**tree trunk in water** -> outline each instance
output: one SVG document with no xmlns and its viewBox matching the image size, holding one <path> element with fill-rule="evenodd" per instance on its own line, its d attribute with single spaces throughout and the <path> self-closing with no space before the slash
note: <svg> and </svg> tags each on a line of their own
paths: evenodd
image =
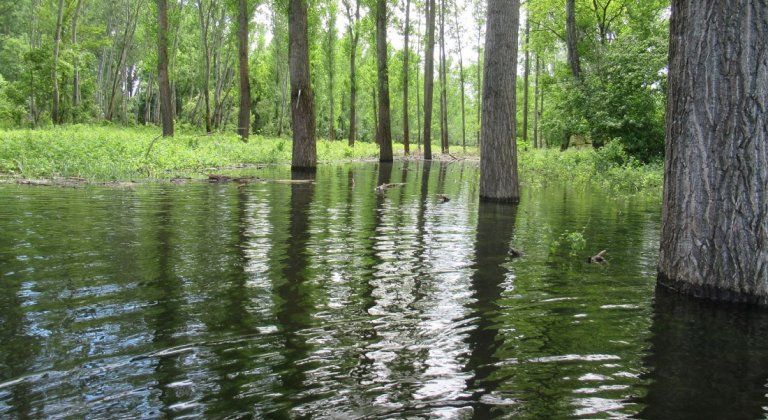
<svg viewBox="0 0 768 420">
<path fill-rule="evenodd" d="M 371 90 L 372 98 L 372 105 L 373 113 L 372 113 L 374 129 L 374 141 L 377 145 L 379 143 L 378 132 L 378 125 L 379 127 L 378 118 L 378 97 L 375 85 Z"/>
<path fill-rule="evenodd" d="M 447 69 L 445 49 L 445 0 L 441 0 L 440 19 L 440 47 L 439 51 L 440 59 L 440 69 L 439 73 L 440 85 L 440 123 L 441 145 L 441 153 L 445 154 L 449 153 L 448 136 L 447 111 L 447 76 L 446 78 Z"/>
<path fill-rule="evenodd" d="M 459 70 L 461 94 L 461 110 L 462 132 L 462 148 L 466 153 L 466 121 L 465 98 L 465 77 L 463 63 L 463 58 L 461 38 L 461 29 L 458 17 L 458 5 L 454 2 L 454 13 L 456 36 L 459 58 Z"/>
<path fill-rule="evenodd" d="M 581 79 L 581 73 L 580 60 L 578 50 L 578 37 L 575 14 L 575 0 L 566 0 L 566 14 L 567 50 L 568 62 L 574 81 L 579 82 Z"/>
<path fill-rule="evenodd" d="M 424 160 L 432 160 L 431 143 L 432 116 L 433 106 L 434 73 L 435 15 L 435 0 L 427 0 L 426 9 L 426 15 L 427 37 L 425 51 L 424 100 L 424 133 L 423 137 L 424 147 Z"/>
<path fill-rule="evenodd" d="M 238 133 L 243 141 L 247 142 L 249 137 L 250 129 L 250 94 L 249 71 L 249 52 L 248 35 L 249 19 L 248 4 L 247 0 L 238 0 L 238 47 L 240 94 L 238 124 Z"/>
<path fill-rule="evenodd" d="M 79 70 L 79 53 L 77 50 L 77 24 L 83 0 L 77 0 L 76 8 L 72 19 L 71 42 L 75 51 L 75 56 L 73 62 L 73 79 L 72 102 L 72 123 L 77 123 L 77 109 L 79 106 L 81 98 Z"/>
<path fill-rule="evenodd" d="M 661 285 L 700 297 L 730 301 L 768 305 L 768 148 L 768 111 L 765 106 L 768 94 L 768 4 L 764 0 L 673 0 L 670 27 L 669 95 L 667 109 L 665 180 L 663 218 L 658 280 Z"/>
<path fill-rule="evenodd" d="M 482 95 L 482 56 L 481 51 L 482 25 L 478 24 L 477 31 L 477 39 L 478 43 L 477 48 L 477 62 L 476 83 L 477 89 L 476 94 L 477 102 L 477 116 L 476 144 L 479 148 L 481 137 L 481 125 L 482 105 L 481 101 Z"/>
<path fill-rule="evenodd" d="M 530 68 L 530 14 L 526 7 L 525 47 L 524 79 L 523 104 L 523 121 L 522 123 L 523 139 L 526 145 L 529 139 L 528 132 L 529 110 L 529 90 Z"/>
<path fill-rule="evenodd" d="M 421 151 L 422 136 L 421 121 L 421 115 L 422 111 L 421 104 L 421 96 L 419 87 L 420 85 L 420 70 L 422 47 L 423 43 L 418 41 L 417 54 L 416 78 L 415 82 L 416 88 L 416 100 L 417 130 L 417 150 Z M 418 22 L 418 28 L 417 32 L 421 40 L 422 33 L 421 18 L 419 17 Z M 417 16 L 421 16 L 418 13 Z M 418 11 L 418 4 L 417 7 L 416 5 Z"/>
<path fill-rule="evenodd" d="M 410 141 L 409 136 L 409 106 L 408 95 L 409 85 L 408 87 L 409 79 L 409 60 L 410 52 L 409 48 L 410 16 L 410 0 L 406 0 L 406 16 L 404 36 L 404 48 L 403 71 L 403 138 L 404 154 L 409 156 L 409 145 Z"/>
<path fill-rule="evenodd" d="M 534 148 L 539 148 L 539 99 L 540 85 L 539 87 L 540 79 L 540 70 L 541 72 L 539 55 L 537 53 L 535 56 L 535 69 L 534 92 L 534 111 L 533 134 Z"/>
<path fill-rule="evenodd" d="M 520 198 L 517 166 L 516 133 L 516 115 L 515 111 L 516 93 L 515 89 L 519 16 L 519 0 L 489 0 L 487 7 L 487 27 L 486 32 L 482 122 L 480 196 L 484 200 L 518 203 Z"/>
<path fill-rule="evenodd" d="M 167 0 L 157 0 L 158 14 L 158 76 L 160 103 L 160 110 L 162 122 L 162 131 L 164 137 L 174 136 L 174 126 L 168 70 L 167 41 L 168 22 L 167 11 Z"/>
<path fill-rule="evenodd" d="M 61 124 L 61 119 L 59 114 L 60 102 L 59 85 L 57 72 L 58 68 L 59 55 L 61 40 L 62 25 L 64 4 L 64 0 L 58 0 L 58 8 L 54 38 L 52 76 L 52 84 L 53 88 L 52 97 L 52 115 L 51 115 L 53 124 Z"/>
<path fill-rule="evenodd" d="M 390 105 L 386 34 L 387 28 L 387 0 L 377 0 L 376 26 L 377 42 L 378 86 L 378 103 L 379 101 L 377 137 L 380 148 L 380 162 L 393 162 L 393 156 L 391 132 L 391 116 Z"/>
<path fill-rule="evenodd" d="M 291 100 L 290 104 L 293 128 L 292 169 L 314 171 L 316 167 L 316 120 L 310 74 L 307 14 L 307 0 L 290 0 L 289 11 L 289 55 L 291 94 Z"/>
</svg>

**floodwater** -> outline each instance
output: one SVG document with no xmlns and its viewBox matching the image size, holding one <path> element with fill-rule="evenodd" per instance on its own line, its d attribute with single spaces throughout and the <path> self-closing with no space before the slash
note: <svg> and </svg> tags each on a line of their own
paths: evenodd
<svg viewBox="0 0 768 420">
<path fill-rule="evenodd" d="M 473 163 L 401 162 L 389 167 L 370 163 L 320 166 L 314 183 L 189 183 L 185 185 L 143 185 L 130 188 L 0 186 L 0 417 L 176 417 L 180 416 L 282 418 L 452 418 L 523 417 L 762 418 L 768 414 L 768 315 L 763 311 L 700 303 L 655 289 L 655 268 L 661 217 L 659 198 L 614 198 L 600 191 L 573 190 L 557 186 L 526 188 L 520 206 L 478 203 L 478 171 Z M 254 171 L 262 178 L 291 178 L 287 168 L 271 167 Z M 608 265 L 587 264 L 585 258 L 607 248 Z M 376 195 L 373 187 L 385 183 L 406 183 Z M 438 193 L 452 198 L 441 204 Z"/>
</svg>

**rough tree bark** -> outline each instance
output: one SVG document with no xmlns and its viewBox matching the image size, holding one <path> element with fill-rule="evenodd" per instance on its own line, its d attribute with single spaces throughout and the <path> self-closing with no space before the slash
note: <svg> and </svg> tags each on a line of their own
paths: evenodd
<svg viewBox="0 0 768 420">
<path fill-rule="evenodd" d="M 162 122 L 162 127 L 163 137 L 174 136 L 174 126 L 170 87 L 168 71 L 167 38 L 168 27 L 167 4 L 167 0 L 157 0 L 157 5 L 158 11 L 157 15 L 158 21 L 158 78 L 160 102 L 160 110 Z"/>
<path fill-rule="evenodd" d="M 530 14 L 526 7 L 525 43 L 524 46 L 525 50 L 524 67 L 523 108 L 523 119 L 522 123 L 523 139 L 526 145 L 529 139 L 528 132 L 529 110 L 529 97 L 530 65 Z"/>
<path fill-rule="evenodd" d="M 424 133 L 423 137 L 424 147 L 424 160 L 432 160 L 431 143 L 432 116 L 433 106 L 434 74 L 435 14 L 435 0 L 427 0 L 426 9 L 426 17 L 427 35 L 425 51 L 424 100 Z"/>
<path fill-rule="evenodd" d="M 307 0 L 290 0 L 289 7 L 289 63 L 290 69 L 291 99 L 290 104 L 293 128 L 292 163 L 292 169 L 314 171 L 316 167 L 316 120 L 310 74 L 307 11 Z"/>
<path fill-rule="evenodd" d="M 391 131 L 391 118 L 390 103 L 386 37 L 387 27 L 387 0 L 377 0 L 376 24 L 377 46 L 378 104 L 378 118 L 377 137 L 380 148 L 380 162 L 393 162 L 393 157 Z"/>
<path fill-rule="evenodd" d="M 241 137 L 243 141 L 248 141 L 250 129 L 250 93 L 249 70 L 249 50 L 248 35 L 249 19 L 248 4 L 247 0 L 238 0 L 238 44 L 240 95 L 238 125 L 238 133 Z"/>
<path fill-rule="evenodd" d="M 487 7 L 487 18 L 482 116 L 480 197 L 484 200 L 518 203 L 520 195 L 517 166 L 515 101 L 516 97 L 515 86 L 517 62 L 517 50 L 519 19 L 519 0 L 489 0 Z"/>
<path fill-rule="evenodd" d="M 768 3 L 764 0 L 672 0 L 670 34 L 669 94 L 667 112 L 665 178 L 663 216 L 658 280 L 661 285 L 700 297 L 720 300 L 768 305 L 768 108 Z"/>
<path fill-rule="evenodd" d="M 408 111 L 409 107 L 408 95 L 409 91 L 409 64 L 410 52 L 409 47 L 410 25 L 410 6 L 411 0 L 406 0 L 406 15 L 404 35 L 404 48 L 403 71 L 403 136 L 404 154 L 408 155 L 410 151 L 409 146 L 410 141 L 409 136 L 409 115 Z"/>
<path fill-rule="evenodd" d="M 566 29 L 567 35 L 566 39 L 567 53 L 567 60 L 573 77 L 576 82 L 581 81 L 581 71 L 580 60 L 578 50 L 578 37 L 575 14 L 575 0 L 566 0 Z"/>
</svg>

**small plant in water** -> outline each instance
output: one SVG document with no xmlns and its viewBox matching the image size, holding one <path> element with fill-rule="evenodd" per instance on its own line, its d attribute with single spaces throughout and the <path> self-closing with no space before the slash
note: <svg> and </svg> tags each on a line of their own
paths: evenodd
<svg viewBox="0 0 768 420">
<path fill-rule="evenodd" d="M 554 253 L 567 251 L 572 256 L 576 256 L 586 248 L 586 240 L 582 231 L 568 231 L 566 230 L 550 244 L 550 252 Z"/>
</svg>

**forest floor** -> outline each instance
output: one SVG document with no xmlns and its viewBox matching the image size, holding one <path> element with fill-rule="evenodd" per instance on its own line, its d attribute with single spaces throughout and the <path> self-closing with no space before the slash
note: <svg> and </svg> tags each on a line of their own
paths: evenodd
<svg viewBox="0 0 768 420">
<path fill-rule="evenodd" d="M 272 164 L 288 164 L 291 159 L 291 143 L 289 138 L 270 138 L 254 135 L 247 144 L 233 134 L 204 135 L 180 132 L 173 138 L 161 138 L 156 127 L 133 127 L 129 128 L 87 125 L 70 126 L 32 130 L 0 130 L 0 175 L 5 181 L 39 185 L 58 185 L 69 186 L 85 183 L 119 186 L 147 180 L 173 181 L 184 177 L 203 178 L 214 172 Z M 650 193 L 660 195 L 663 177 L 661 164 L 642 164 L 627 156 L 618 147 L 606 147 L 598 151 L 585 149 L 562 152 L 558 150 L 521 148 L 519 155 L 520 175 L 525 185 L 538 186 L 554 183 L 567 183 L 575 187 L 591 185 L 621 194 Z M 378 146 L 372 143 L 360 142 L 350 148 L 345 140 L 335 141 L 318 140 L 317 150 L 319 163 L 374 161 L 378 158 Z M 451 161 L 478 160 L 478 148 L 468 147 L 466 152 L 455 145 L 447 155 L 439 155 L 439 145 L 433 145 L 435 159 Z M 395 157 L 403 158 L 403 144 L 395 143 Z M 410 159 L 421 159 L 417 150 Z"/>
</svg>

